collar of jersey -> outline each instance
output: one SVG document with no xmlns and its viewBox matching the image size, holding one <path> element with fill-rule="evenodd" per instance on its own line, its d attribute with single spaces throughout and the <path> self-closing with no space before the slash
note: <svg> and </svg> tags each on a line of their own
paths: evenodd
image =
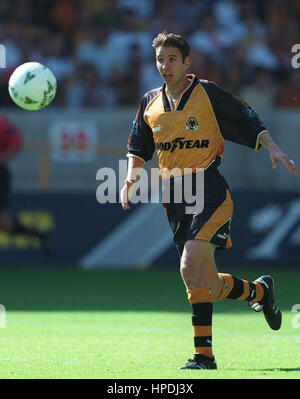
<svg viewBox="0 0 300 399">
<path fill-rule="evenodd" d="M 174 107 L 172 101 L 169 97 L 166 91 L 166 84 L 163 85 L 162 91 L 163 101 L 165 112 L 183 110 L 183 109 L 191 94 L 194 88 L 197 84 L 198 82 L 198 78 L 193 74 L 187 74 L 186 76 L 191 80 L 190 84 L 189 84 L 178 99 Z"/>
</svg>

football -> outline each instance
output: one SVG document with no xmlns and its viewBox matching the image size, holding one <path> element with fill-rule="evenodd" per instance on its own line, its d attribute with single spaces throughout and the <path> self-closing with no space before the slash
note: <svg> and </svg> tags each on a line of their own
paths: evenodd
<svg viewBox="0 0 300 399">
<path fill-rule="evenodd" d="M 16 104 L 23 109 L 33 111 L 42 109 L 49 105 L 55 97 L 57 85 L 55 76 L 49 68 L 38 62 L 28 62 L 21 65 L 15 69 L 10 77 L 8 85 L 8 89 L 10 96 L 14 102 Z"/>
</svg>

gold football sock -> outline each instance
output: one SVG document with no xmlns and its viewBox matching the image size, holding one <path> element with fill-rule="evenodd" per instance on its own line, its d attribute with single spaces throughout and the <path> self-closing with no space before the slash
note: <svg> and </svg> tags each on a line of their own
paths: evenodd
<svg viewBox="0 0 300 399">
<path fill-rule="evenodd" d="M 210 357 L 213 357 L 212 348 L 212 315 L 213 309 L 211 289 L 207 286 L 203 286 L 191 290 L 187 290 L 188 299 L 191 304 L 192 308 L 192 320 L 194 343 L 194 351 L 195 355 L 200 354 Z"/>
<path fill-rule="evenodd" d="M 219 273 L 224 279 L 224 285 L 222 290 L 217 300 L 218 301 L 222 300 L 226 298 L 240 300 L 245 300 L 251 302 L 258 302 L 262 301 L 265 296 L 265 287 L 261 283 L 254 281 L 255 282 L 250 282 L 246 280 L 237 278 L 229 274 Z"/>
</svg>

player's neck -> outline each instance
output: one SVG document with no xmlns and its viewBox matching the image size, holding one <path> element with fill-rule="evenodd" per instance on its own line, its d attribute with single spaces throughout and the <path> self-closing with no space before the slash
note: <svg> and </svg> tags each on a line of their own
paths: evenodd
<svg viewBox="0 0 300 399">
<path fill-rule="evenodd" d="M 168 85 L 166 85 L 166 89 L 169 96 L 170 96 L 172 100 L 176 102 L 179 97 L 180 97 L 184 90 L 188 87 L 190 83 L 190 79 L 186 76 L 175 86 L 174 86 L 169 87 Z"/>
</svg>

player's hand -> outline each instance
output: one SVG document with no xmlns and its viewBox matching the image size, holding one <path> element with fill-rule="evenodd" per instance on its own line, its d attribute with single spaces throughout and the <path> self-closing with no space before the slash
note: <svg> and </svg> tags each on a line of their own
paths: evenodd
<svg viewBox="0 0 300 399">
<path fill-rule="evenodd" d="M 279 149 L 273 149 L 275 150 L 270 150 L 270 157 L 272 164 L 272 169 L 276 169 L 277 167 L 277 163 L 280 162 L 287 168 L 288 172 L 292 172 L 296 175 L 298 174 L 298 170 L 295 163 L 292 159 L 288 158 L 290 157 L 284 153 Z"/>
<path fill-rule="evenodd" d="M 130 181 L 125 180 L 125 183 L 120 193 L 120 201 L 123 209 L 125 210 L 129 210 L 130 208 L 129 204 L 130 196 L 130 187 L 131 187 L 133 183 L 128 182 Z"/>
</svg>

